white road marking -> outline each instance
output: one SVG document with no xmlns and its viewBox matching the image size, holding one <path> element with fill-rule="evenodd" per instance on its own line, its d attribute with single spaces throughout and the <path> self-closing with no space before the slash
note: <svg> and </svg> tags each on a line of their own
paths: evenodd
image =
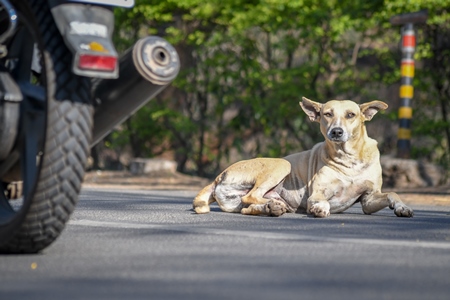
<svg viewBox="0 0 450 300">
<path fill-rule="evenodd" d="M 405 240 L 368 239 L 364 238 L 342 238 L 319 236 L 303 235 L 288 233 L 262 232 L 239 230 L 230 230 L 172 225 L 147 224 L 139 223 L 113 222 L 79 219 L 69 221 L 69 225 L 79 226 L 108 228 L 127 229 L 153 229 L 169 231 L 175 231 L 199 234 L 206 234 L 225 235 L 264 239 L 283 240 L 310 241 L 338 243 L 347 243 L 384 246 L 408 247 L 417 248 L 450 249 L 450 243 L 446 242 L 409 241 Z"/>
</svg>

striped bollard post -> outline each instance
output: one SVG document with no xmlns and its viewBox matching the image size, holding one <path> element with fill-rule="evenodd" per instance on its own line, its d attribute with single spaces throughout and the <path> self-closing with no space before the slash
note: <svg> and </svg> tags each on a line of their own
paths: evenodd
<svg viewBox="0 0 450 300">
<path fill-rule="evenodd" d="M 421 24 L 426 23 L 428 16 L 427 10 L 403 14 L 392 17 L 390 21 L 392 25 L 402 25 L 402 36 L 401 49 L 402 53 L 401 70 L 401 83 L 399 95 L 401 100 L 400 107 L 398 113 L 399 123 L 399 127 L 397 135 L 398 139 L 397 144 L 397 157 L 402 158 L 410 158 L 411 140 L 412 101 L 414 90 L 413 86 L 414 70 L 414 56 L 416 44 L 416 41 L 414 29 L 414 24 Z"/>
<path fill-rule="evenodd" d="M 397 157 L 402 158 L 409 158 L 410 154 L 411 142 L 410 144 L 411 136 L 412 104 L 411 104 L 414 93 L 413 83 L 414 73 L 414 55 L 416 43 L 414 30 L 414 26 L 410 23 L 403 26 L 402 31 L 402 42 L 401 47 L 402 51 L 401 72 L 401 83 L 399 95 L 401 100 L 400 107 L 398 113 L 399 122 L 397 148 Z"/>
</svg>

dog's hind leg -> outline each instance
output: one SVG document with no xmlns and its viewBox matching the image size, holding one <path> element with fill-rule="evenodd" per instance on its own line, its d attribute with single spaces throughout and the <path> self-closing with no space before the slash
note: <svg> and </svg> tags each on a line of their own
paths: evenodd
<svg viewBox="0 0 450 300">
<path fill-rule="evenodd" d="M 210 212 L 210 208 L 209 205 L 217 200 L 213 196 L 214 191 L 215 187 L 215 182 L 213 182 L 201 190 L 198 194 L 193 201 L 193 209 L 194 209 L 196 213 L 201 214 Z"/>
<path fill-rule="evenodd" d="M 251 186 L 243 184 L 236 184 L 236 183 L 223 180 L 218 182 L 214 192 L 214 196 L 221 210 L 225 212 L 239 213 L 244 206 L 242 202 L 242 197 L 247 194 L 251 187 Z"/>
<path fill-rule="evenodd" d="M 264 204 L 268 202 L 271 198 L 266 196 L 265 195 L 283 182 L 285 178 L 291 171 L 291 166 L 289 162 L 285 160 L 277 160 L 274 164 L 270 166 L 266 166 L 264 172 L 260 172 L 256 178 L 255 182 L 252 188 L 248 193 L 248 194 L 242 197 L 242 202 L 247 205 L 256 204 Z"/>
<path fill-rule="evenodd" d="M 267 202 L 268 203 L 262 204 L 252 204 L 248 207 L 241 210 L 241 213 L 247 215 L 264 215 L 273 216 L 277 217 L 282 215 L 287 212 L 287 208 L 285 203 L 279 200 L 272 199 Z"/>
</svg>

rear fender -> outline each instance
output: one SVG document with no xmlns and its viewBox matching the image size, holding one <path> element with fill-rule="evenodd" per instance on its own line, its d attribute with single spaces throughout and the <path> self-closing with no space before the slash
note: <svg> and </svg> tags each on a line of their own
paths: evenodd
<svg viewBox="0 0 450 300">
<path fill-rule="evenodd" d="M 114 17 L 112 9 L 104 6 L 88 5 L 80 3 L 72 3 L 65 1 L 58 1 L 49 0 L 51 7 L 51 11 L 57 26 L 68 48 L 73 54 L 73 60 L 72 69 L 75 74 L 82 76 L 101 78 L 117 78 L 118 74 L 118 55 L 112 41 L 112 35 L 114 27 Z"/>
</svg>

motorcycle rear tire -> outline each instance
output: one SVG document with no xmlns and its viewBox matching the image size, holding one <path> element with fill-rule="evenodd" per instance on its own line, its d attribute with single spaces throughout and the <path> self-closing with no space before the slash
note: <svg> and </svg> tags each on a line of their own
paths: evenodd
<svg viewBox="0 0 450 300">
<path fill-rule="evenodd" d="M 65 45 L 61 35 L 56 26 L 48 5 L 48 1 L 37 0 L 23 1 L 12 1 L 13 5 L 30 26 L 42 57 L 42 67 L 43 85 L 46 92 L 45 119 L 43 142 L 41 147 L 36 154 L 37 172 L 34 182 L 27 182 L 22 173 L 23 185 L 28 185 L 29 197 L 25 194 L 22 207 L 8 220 L 0 223 L 0 253 L 36 253 L 53 243 L 61 233 L 75 208 L 83 179 L 87 160 L 89 155 L 93 118 L 93 110 L 90 100 L 90 79 L 74 75 L 71 71 L 72 55 Z M 26 151 L 22 145 L 21 152 Z M 20 122 L 23 126 L 23 115 Z"/>
</svg>

